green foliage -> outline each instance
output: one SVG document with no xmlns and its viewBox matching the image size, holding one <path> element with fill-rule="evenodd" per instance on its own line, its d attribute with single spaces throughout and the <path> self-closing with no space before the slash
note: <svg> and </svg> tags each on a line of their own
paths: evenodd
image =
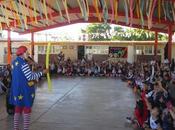
<svg viewBox="0 0 175 130">
<path fill-rule="evenodd" d="M 84 33 L 87 33 L 89 37 L 89 40 L 92 41 L 106 41 L 111 39 L 111 33 L 110 35 L 111 27 L 109 24 L 91 24 L 89 25 L 88 25 L 86 29 L 81 31 Z"/>
<path fill-rule="evenodd" d="M 155 33 L 153 32 L 141 29 L 125 28 L 119 26 L 115 26 L 113 30 L 109 24 L 99 23 L 101 24 L 94 23 L 89 25 L 88 25 L 86 29 L 81 31 L 83 32 L 81 33 L 87 33 L 90 41 L 106 41 L 113 40 L 136 41 L 147 41 L 151 40 L 151 41 L 155 40 Z M 168 39 L 167 36 L 167 35 L 158 33 L 158 40 L 162 41 L 166 41 Z M 114 32 L 111 34 L 112 30 Z"/>
</svg>

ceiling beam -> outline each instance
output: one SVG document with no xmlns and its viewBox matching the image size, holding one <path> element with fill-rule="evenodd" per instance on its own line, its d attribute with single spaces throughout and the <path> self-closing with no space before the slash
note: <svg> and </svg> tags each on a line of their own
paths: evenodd
<svg viewBox="0 0 175 130">
<path fill-rule="evenodd" d="M 52 29 L 58 27 L 60 27 L 70 25 L 77 23 L 99 23 L 99 22 L 98 18 L 92 17 L 90 17 L 88 21 L 84 21 L 84 19 L 79 19 L 72 21 L 71 22 L 71 23 L 66 22 L 60 23 L 59 23 L 45 27 L 31 30 L 27 30 L 24 32 L 19 34 L 25 34 L 33 32 L 37 32 L 45 30 Z M 155 31 L 165 33 L 167 33 L 167 31 L 161 29 L 155 28 L 154 27 L 150 29 L 149 30 L 147 26 L 143 26 L 145 27 L 143 29 L 151 31 Z M 120 25 L 130 27 L 128 24 L 127 26 L 125 22 L 118 22 L 117 25 Z M 135 28 L 139 28 L 140 30 L 141 26 L 141 25 L 133 24 L 132 27 Z M 112 24 L 117 24 L 114 22 L 112 22 Z M 110 21 L 111 20 L 107 21 L 110 22 Z"/>
</svg>

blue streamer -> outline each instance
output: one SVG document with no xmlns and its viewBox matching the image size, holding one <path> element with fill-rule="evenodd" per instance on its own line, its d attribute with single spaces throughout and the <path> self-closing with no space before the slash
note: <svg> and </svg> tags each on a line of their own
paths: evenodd
<svg viewBox="0 0 175 130">
<path fill-rule="evenodd" d="M 128 9 L 127 0 L 124 0 L 124 4 L 125 12 L 126 23 L 128 26 L 129 22 L 128 13 Z"/>
<path fill-rule="evenodd" d="M 169 15 L 171 15 L 170 12 L 171 11 L 170 4 L 168 1 L 165 1 L 165 8 L 167 16 L 167 18 L 171 21 L 172 21 L 172 17 Z"/>
<path fill-rule="evenodd" d="M 39 11 L 39 12 L 42 19 L 44 19 L 42 13 L 42 6 L 39 0 L 37 0 L 38 5 L 37 3 Z"/>
<path fill-rule="evenodd" d="M 87 21 L 88 21 L 88 18 L 86 6 L 84 0 L 80 0 L 80 4 L 82 4 L 83 12 L 84 20 Z"/>
<path fill-rule="evenodd" d="M 141 25 L 143 29 L 144 23 L 143 12 L 144 8 L 145 2 L 146 1 L 142 0 L 140 2 L 140 8 L 141 12 L 140 10 L 141 16 Z"/>
<path fill-rule="evenodd" d="M 105 23 L 107 23 L 108 17 L 108 9 L 105 3 L 105 0 L 101 0 L 101 2 L 103 9 L 103 18 Z"/>
</svg>

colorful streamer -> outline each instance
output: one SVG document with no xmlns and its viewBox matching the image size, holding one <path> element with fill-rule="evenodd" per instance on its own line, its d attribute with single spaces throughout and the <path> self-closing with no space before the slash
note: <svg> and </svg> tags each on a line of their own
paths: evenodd
<svg viewBox="0 0 175 130">
<path fill-rule="evenodd" d="M 5 7 L 2 5 L 0 5 L 0 9 L 1 13 L 3 16 L 3 18 L 9 28 L 9 23 L 8 16 L 6 16 L 6 13 L 4 9 Z M 4 15 L 4 13 L 5 13 L 5 14 Z"/>
<path fill-rule="evenodd" d="M 13 1 L 10 1 L 9 4 L 10 8 L 11 6 L 10 10 L 15 20 L 14 21 L 14 27 L 16 28 L 18 20 L 18 18 L 16 14 L 16 13 L 13 12 L 12 9 L 13 11 L 13 6 L 11 2 Z"/>
<path fill-rule="evenodd" d="M 23 11 L 20 11 L 20 10 L 17 0 L 15 0 L 16 7 L 18 11 L 15 12 L 19 15 L 21 25 L 23 30 L 24 30 L 25 27 L 24 26 L 23 19 L 22 16 L 18 13 Z"/>
<path fill-rule="evenodd" d="M 107 23 L 108 17 L 108 10 L 107 5 L 105 0 L 101 0 L 101 2 L 103 10 L 103 18 L 105 23 Z"/>
<path fill-rule="evenodd" d="M 158 18 L 160 24 L 161 11 L 161 0 L 158 0 Z"/>
<path fill-rule="evenodd" d="M 148 23 L 148 28 L 150 29 L 152 26 L 152 19 L 154 10 L 156 6 L 157 0 L 153 0 L 155 1 L 152 3 L 152 8 L 150 14 L 149 18 L 150 16 Z"/>
<path fill-rule="evenodd" d="M 175 21 L 175 14 L 174 9 L 174 5 L 175 4 L 171 3 L 171 7 L 173 18 L 174 23 Z"/>
<path fill-rule="evenodd" d="M 142 29 L 144 26 L 144 20 L 143 15 L 144 5 L 145 1 L 143 0 L 141 1 L 140 2 L 140 11 L 141 23 Z"/>
<path fill-rule="evenodd" d="M 140 12 L 139 11 L 140 7 L 139 0 L 137 0 L 136 3 L 136 7 L 137 17 L 140 18 Z"/>
<path fill-rule="evenodd" d="M 61 9 L 58 1 L 60 0 L 56 0 L 56 4 L 59 11 L 60 17 L 61 15 L 61 19 L 63 22 L 63 17 Z"/>
<path fill-rule="evenodd" d="M 89 17 L 89 5 L 88 0 L 86 0 L 86 5 L 87 13 L 87 17 Z"/>
<path fill-rule="evenodd" d="M 79 5 L 82 16 L 86 22 L 87 21 L 88 21 L 87 11 L 85 2 L 83 1 L 85 0 L 77 0 L 77 1 Z"/>
<path fill-rule="evenodd" d="M 48 23 L 48 17 L 46 4 L 46 0 L 43 0 L 44 8 L 45 15 L 47 22 L 45 23 Z"/>
<path fill-rule="evenodd" d="M 130 9 L 130 26 L 132 26 L 133 18 L 133 7 L 134 1 L 132 0 L 129 1 Z"/>
<path fill-rule="evenodd" d="M 98 0 L 93 0 L 93 4 L 96 11 L 97 16 L 99 21 L 101 22 L 101 17 L 98 5 Z"/>
<path fill-rule="evenodd" d="M 35 25 L 36 24 L 38 24 L 37 18 L 36 5 L 35 1 L 37 0 L 33 0 L 31 1 L 33 6 L 34 12 Z"/>
<path fill-rule="evenodd" d="M 170 4 L 169 1 L 165 1 L 165 8 L 167 16 L 167 18 L 171 21 L 172 21 L 172 17 L 170 15 L 170 10 L 172 9 L 169 8 Z"/>
<path fill-rule="evenodd" d="M 62 0 L 64 8 L 65 8 L 67 18 L 69 23 L 70 23 L 70 19 L 67 6 L 67 0 Z"/>
<path fill-rule="evenodd" d="M 110 0 L 111 8 L 112 8 L 112 12 L 111 23 L 114 21 L 114 12 L 115 14 L 114 9 L 114 4 L 113 0 Z"/>
<path fill-rule="evenodd" d="M 38 7 L 41 19 L 43 19 L 42 10 L 42 6 L 39 0 L 35 1 L 37 2 Z"/>
<path fill-rule="evenodd" d="M 128 26 L 129 22 L 128 13 L 128 9 L 127 0 L 124 0 L 125 15 L 126 23 Z"/>
<path fill-rule="evenodd" d="M 49 42 L 47 46 L 46 57 L 46 69 L 49 69 L 49 56 L 51 48 L 51 43 Z M 52 89 L 52 84 L 50 76 L 50 73 L 47 73 L 47 76 L 48 88 L 50 92 Z"/>
<path fill-rule="evenodd" d="M 118 0 L 114 0 L 114 7 L 115 19 L 116 23 L 118 23 Z"/>
<path fill-rule="evenodd" d="M 162 6 L 164 14 L 164 19 L 167 20 L 166 12 L 165 7 L 164 0 L 162 0 Z"/>
<path fill-rule="evenodd" d="M 0 24 L 0 30 L 3 30 L 1 21 Z"/>
</svg>

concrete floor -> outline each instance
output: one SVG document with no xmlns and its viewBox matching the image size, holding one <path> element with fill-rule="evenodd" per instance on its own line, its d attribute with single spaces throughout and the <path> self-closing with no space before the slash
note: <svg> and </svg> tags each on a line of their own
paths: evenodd
<svg viewBox="0 0 175 130">
<path fill-rule="evenodd" d="M 49 92 L 47 88 L 47 82 L 40 83 L 39 87 L 37 91 L 36 99 L 34 104 L 31 122 L 30 130 L 131 130 L 131 128 L 125 126 L 125 117 L 131 115 L 135 104 L 134 94 L 130 88 L 126 87 L 126 83 L 124 83 L 120 80 L 115 79 L 99 78 L 82 78 L 79 77 L 75 78 L 55 78 L 52 80 L 53 86 L 53 91 Z M 13 130 L 13 117 L 6 114 L 4 102 L 5 97 L 0 95 L 0 130 Z"/>
</svg>

